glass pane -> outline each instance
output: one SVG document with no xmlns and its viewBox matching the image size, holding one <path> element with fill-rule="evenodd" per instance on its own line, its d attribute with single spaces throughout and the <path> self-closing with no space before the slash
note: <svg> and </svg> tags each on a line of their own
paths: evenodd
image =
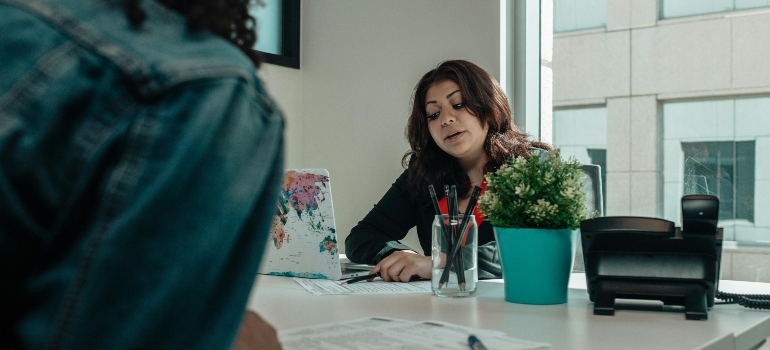
<svg viewBox="0 0 770 350">
<path fill-rule="evenodd" d="M 553 111 L 553 143 L 559 151 L 562 158 L 567 159 L 574 157 L 582 164 L 595 164 L 601 166 L 601 173 L 603 197 L 603 205 L 606 209 L 607 194 L 606 189 L 606 159 L 607 137 L 607 123 L 606 106 L 596 108 L 582 108 L 559 110 Z"/>
<path fill-rule="evenodd" d="M 735 111 L 736 115 L 735 126 L 735 132 L 736 138 L 749 139 L 770 137 L 770 98 L 766 97 L 764 98 L 751 98 L 735 100 Z M 764 148 L 765 152 L 770 150 Z"/>
<path fill-rule="evenodd" d="M 736 175 L 735 142 L 725 141 L 727 142 L 704 142 L 682 143 L 682 150 L 684 154 L 684 174 L 682 195 L 695 194 L 704 194 L 716 196 L 720 199 L 719 221 L 732 220 L 737 218 L 735 210 L 735 189 L 737 185 Z M 747 201 L 753 202 L 753 182 L 749 185 L 751 194 Z M 753 173 L 753 158 L 745 159 L 745 163 L 751 163 L 750 167 Z"/>
<path fill-rule="evenodd" d="M 736 142 L 736 161 L 735 165 L 736 169 L 735 177 L 737 181 L 735 195 L 735 219 L 744 219 L 750 222 L 754 223 L 754 214 L 755 202 L 754 198 L 755 190 L 754 186 L 755 182 L 755 141 L 745 141 L 743 142 Z"/>
<path fill-rule="evenodd" d="M 561 157 L 566 159 L 573 156 L 583 164 L 592 164 L 588 151 L 590 149 L 606 149 L 607 145 L 607 136 L 606 107 L 600 107 L 598 108 L 585 108 L 561 110 L 555 110 L 553 113 L 553 131 L 554 143 L 560 150 Z"/>
<path fill-rule="evenodd" d="M 554 33 L 565 32 L 587 29 L 605 27 L 607 18 L 606 7 L 607 9 L 607 0 L 553 0 L 554 12 Z"/>
<path fill-rule="evenodd" d="M 714 13 L 725 12 L 734 10 L 734 4 L 733 0 L 661 0 L 661 18 L 668 18 L 692 16 Z"/>
<path fill-rule="evenodd" d="M 770 7 L 770 0 L 735 0 L 735 8 L 738 10 L 749 9 L 763 7 Z"/>
<path fill-rule="evenodd" d="M 278 55 L 282 55 L 282 16 L 283 0 L 264 0 L 264 6 L 252 6 L 249 11 L 251 15 L 255 17 L 257 22 L 257 30 L 258 40 L 254 47 L 254 49 L 264 52 Z"/>
<path fill-rule="evenodd" d="M 686 194 L 710 194 L 720 198 L 719 226 L 725 228 L 725 239 L 740 241 L 770 241 L 770 220 L 754 213 L 770 212 L 770 181 L 770 161 L 770 157 L 761 156 L 770 152 L 770 97 L 727 100 L 681 102 L 663 104 L 664 149 L 664 215 L 666 219 L 679 223 L 679 197 Z"/>
</svg>

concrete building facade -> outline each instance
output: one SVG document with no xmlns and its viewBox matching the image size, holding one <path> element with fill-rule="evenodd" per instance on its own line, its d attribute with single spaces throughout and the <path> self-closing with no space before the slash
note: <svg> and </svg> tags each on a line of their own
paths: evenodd
<svg viewBox="0 0 770 350">
<path fill-rule="evenodd" d="M 732 182 L 704 180 L 711 194 L 723 183 L 722 193 L 740 213 L 720 220 L 727 240 L 738 242 L 725 245 L 721 278 L 770 282 L 770 251 L 762 246 L 763 241 L 770 242 L 770 125 L 770 35 L 770 7 L 661 20 L 659 0 L 611 0 L 606 2 L 606 28 L 554 34 L 553 66 L 554 142 L 567 155 L 575 155 L 582 162 L 590 162 L 603 148 L 606 153 L 606 214 L 660 217 L 679 223 L 679 200 L 703 175 L 689 175 L 697 166 L 697 155 L 688 154 L 700 148 L 716 149 L 727 144 L 749 150 L 744 157 L 734 151 L 721 161 L 725 166 L 716 165 Z M 734 175 L 739 172 L 745 181 L 738 185 Z M 737 159 L 752 158 L 743 163 Z"/>
</svg>

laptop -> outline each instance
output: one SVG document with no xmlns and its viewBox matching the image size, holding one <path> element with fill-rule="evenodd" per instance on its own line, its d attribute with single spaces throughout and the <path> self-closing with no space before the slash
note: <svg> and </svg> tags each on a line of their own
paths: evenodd
<svg viewBox="0 0 770 350">
<path fill-rule="evenodd" d="M 338 249 L 338 244 L 333 207 L 331 182 L 327 169 L 287 169 L 284 173 L 283 181 L 278 200 L 278 211 L 274 218 L 261 264 L 258 272 L 262 274 L 337 280 L 366 275 L 374 266 L 350 263 L 345 259 L 347 267 L 343 269 Z"/>
</svg>

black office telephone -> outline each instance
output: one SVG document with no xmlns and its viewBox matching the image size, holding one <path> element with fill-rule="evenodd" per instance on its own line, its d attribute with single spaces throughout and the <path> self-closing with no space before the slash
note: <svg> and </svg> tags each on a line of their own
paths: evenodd
<svg viewBox="0 0 770 350">
<path fill-rule="evenodd" d="M 722 246 L 723 228 L 717 228 L 719 202 L 716 197 L 705 195 L 690 195 L 682 197 L 682 227 L 675 227 L 673 222 L 656 218 L 623 216 L 595 218 L 581 221 L 581 238 L 589 299 L 594 302 L 594 315 L 614 315 L 616 298 L 629 299 L 660 300 L 666 305 L 684 305 L 686 319 L 698 320 L 707 319 L 707 310 L 715 304 L 715 298 L 753 308 L 770 308 L 770 296 L 747 296 L 717 292 Z"/>
</svg>

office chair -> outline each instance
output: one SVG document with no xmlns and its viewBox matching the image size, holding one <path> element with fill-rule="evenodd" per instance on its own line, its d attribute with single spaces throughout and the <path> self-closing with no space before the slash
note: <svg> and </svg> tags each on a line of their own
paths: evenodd
<svg viewBox="0 0 770 350">
<path fill-rule="evenodd" d="M 589 164 L 581 165 L 581 170 L 586 174 L 581 179 L 583 192 L 586 194 L 586 205 L 585 218 L 593 218 L 594 212 L 598 212 L 600 216 L 604 216 L 603 199 L 601 175 L 601 168 L 599 165 Z M 584 265 L 581 241 L 579 239 L 573 267 L 573 271 L 584 271 Z"/>
</svg>

